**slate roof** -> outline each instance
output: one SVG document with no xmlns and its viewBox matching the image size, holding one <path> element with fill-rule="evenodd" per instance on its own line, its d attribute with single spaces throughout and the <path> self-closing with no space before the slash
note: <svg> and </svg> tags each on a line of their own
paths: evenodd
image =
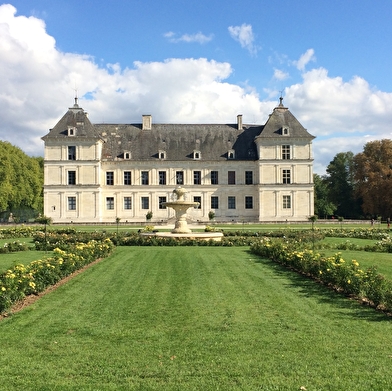
<svg viewBox="0 0 392 391">
<path fill-rule="evenodd" d="M 151 130 L 142 130 L 140 124 L 120 125 L 96 124 L 95 128 L 105 141 L 103 148 L 103 159 L 110 159 L 121 158 L 124 151 L 130 152 L 132 160 L 143 160 L 158 159 L 158 151 L 165 151 L 167 160 L 193 160 L 193 151 L 201 152 L 201 160 L 227 160 L 229 150 L 235 150 L 235 159 L 242 160 L 256 160 L 257 156 L 254 138 L 262 131 L 262 126 L 244 126 L 242 131 L 237 129 L 237 125 L 201 124 L 152 124 Z"/>
<path fill-rule="evenodd" d="M 275 108 L 265 125 L 242 125 L 242 129 L 238 129 L 238 124 L 152 124 L 150 129 L 142 129 L 142 124 L 92 124 L 83 109 L 79 107 L 75 98 L 75 103 L 48 134 L 41 138 L 45 141 L 49 139 L 59 139 L 67 137 L 69 125 L 77 129 L 75 138 L 86 138 L 101 139 L 103 143 L 102 160 L 115 160 L 124 158 L 124 152 L 130 152 L 132 160 L 155 160 L 159 158 L 158 153 L 162 150 L 166 155 L 165 160 L 182 161 L 194 159 L 193 152 L 198 151 L 201 155 L 201 160 L 208 161 L 227 160 L 229 151 L 234 149 L 234 160 L 258 160 L 255 139 L 284 137 L 281 130 L 283 126 L 288 126 L 290 130 L 289 137 L 314 139 L 283 104 L 281 99 L 279 106 Z"/>
<path fill-rule="evenodd" d="M 316 138 L 310 134 L 301 124 L 288 109 L 289 108 L 283 106 L 282 99 L 280 97 L 280 103 L 274 110 L 267 121 L 262 132 L 257 138 L 267 138 L 288 137 L 283 135 L 282 134 L 282 127 L 288 127 L 289 131 L 289 136 L 292 138 L 303 138 L 311 140 Z"/>
</svg>

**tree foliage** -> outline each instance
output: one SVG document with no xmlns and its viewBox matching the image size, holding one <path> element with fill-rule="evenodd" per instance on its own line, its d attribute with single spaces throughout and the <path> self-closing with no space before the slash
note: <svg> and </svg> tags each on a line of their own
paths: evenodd
<svg viewBox="0 0 392 391">
<path fill-rule="evenodd" d="M 22 209 L 30 208 L 38 211 L 42 209 L 43 201 L 42 193 L 43 183 L 43 158 L 32 158 L 27 155 L 20 149 L 7 142 L 0 141 L 0 212 L 11 211 L 15 211 Z"/>
<path fill-rule="evenodd" d="M 327 178 L 326 176 L 319 176 L 318 174 L 314 174 L 314 191 L 315 195 L 314 204 L 315 214 L 321 217 L 325 218 L 334 214 L 336 207 L 334 203 L 330 200 L 330 196 L 328 187 Z"/>
<path fill-rule="evenodd" d="M 392 140 L 387 139 L 369 142 L 364 147 L 363 152 L 356 155 L 354 160 L 355 164 L 355 177 L 357 181 L 357 194 L 361 197 L 363 202 L 362 207 L 364 212 L 373 216 L 381 216 L 388 219 L 392 214 L 392 201 L 391 197 L 392 191 Z"/>
<path fill-rule="evenodd" d="M 335 213 L 346 218 L 358 218 L 361 214 L 360 203 L 356 196 L 355 191 L 356 182 L 355 179 L 354 154 L 351 152 L 342 152 L 337 154 L 327 167 L 327 173 L 326 180 L 328 187 L 329 200 L 337 207 Z"/>
</svg>

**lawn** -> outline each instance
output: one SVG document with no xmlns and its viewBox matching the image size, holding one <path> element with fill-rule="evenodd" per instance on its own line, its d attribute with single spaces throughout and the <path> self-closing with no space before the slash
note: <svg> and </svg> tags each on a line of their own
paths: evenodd
<svg viewBox="0 0 392 391">
<path fill-rule="evenodd" d="M 49 257 L 51 256 L 52 252 L 38 251 L 32 250 L 34 251 L 25 251 L 9 253 L 4 254 L 0 254 L 0 273 L 18 264 L 23 264 L 25 265 L 33 261 Z"/>
<path fill-rule="evenodd" d="M 97 264 L 29 307 L 0 322 L 0 342 L 2 347 L 0 381 L 3 390 L 267 390 L 345 390 L 391 390 L 392 382 L 389 371 L 392 357 L 392 321 L 379 312 L 338 295 L 311 281 L 285 270 L 269 261 L 261 260 L 248 252 L 247 248 L 197 247 L 118 247 L 113 255 Z"/>
</svg>

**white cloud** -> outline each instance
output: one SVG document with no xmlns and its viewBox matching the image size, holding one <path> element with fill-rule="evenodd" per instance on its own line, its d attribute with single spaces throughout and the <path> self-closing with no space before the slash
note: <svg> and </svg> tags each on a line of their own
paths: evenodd
<svg viewBox="0 0 392 391">
<path fill-rule="evenodd" d="M 262 102 L 256 90 L 247 85 L 241 86 L 227 82 L 233 71 L 229 63 L 203 59 L 171 59 L 161 62 L 135 62 L 132 68 L 123 68 L 118 64 L 107 64 L 105 68 L 99 67 L 90 56 L 59 52 L 56 48 L 54 39 L 45 32 L 45 23 L 34 17 L 15 16 L 16 9 L 9 5 L 0 5 L 0 139 L 8 141 L 32 155 L 43 155 L 43 143 L 40 138 L 52 128 L 73 103 L 75 84 L 78 89 L 79 103 L 89 114 L 92 122 L 114 122 L 120 123 L 141 122 L 142 114 L 152 114 L 154 122 L 169 123 L 235 123 L 237 114 L 244 114 L 244 123 L 264 123 L 278 102 L 278 87 L 271 85 L 263 91 L 269 98 Z M 302 73 L 302 81 L 287 87 L 284 92 L 284 103 L 298 119 L 316 138 L 314 142 L 315 172 L 321 173 L 338 152 L 360 152 L 365 143 L 374 139 L 391 138 L 392 108 L 392 94 L 373 89 L 363 78 L 354 77 L 348 82 L 339 77 L 330 77 L 326 69 L 318 68 Z M 283 78 L 286 73 L 275 70 L 275 79 Z"/>
<path fill-rule="evenodd" d="M 192 43 L 196 42 L 197 43 L 204 44 L 211 41 L 213 39 L 213 35 L 211 34 L 207 36 L 200 32 L 193 34 L 185 34 L 177 38 L 175 32 L 168 32 L 163 35 L 170 40 L 170 42 L 176 43 L 183 42 L 188 43 Z"/>
<path fill-rule="evenodd" d="M 314 54 L 314 49 L 308 49 L 305 53 L 301 55 L 298 61 L 294 61 L 294 63 L 299 71 L 304 71 L 307 64 L 311 61 L 315 61 L 316 59 L 315 55 Z"/>
<path fill-rule="evenodd" d="M 280 81 L 287 79 L 289 76 L 289 74 L 288 73 L 278 69 L 274 69 L 274 73 L 273 78 Z"/>
<path fill-rule="evenodd" d="M 231 37 L 237 41 L 241 44 L 241 47 L 245 48 L 253 55 L 257 54 L 258 49 L 259 48 L 254 45 L 254 35 L 252 30 L 252 26 L 248 24 L 243 24 L 240 26 L 229 26 L 228 29 L 231 36 Z"/>
</svg>

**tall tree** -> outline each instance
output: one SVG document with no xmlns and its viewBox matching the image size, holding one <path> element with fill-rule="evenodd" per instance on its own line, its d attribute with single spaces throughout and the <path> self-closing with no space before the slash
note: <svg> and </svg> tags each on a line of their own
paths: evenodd
<svg viewBox="0 0 392 391">
<path fill-rule="evenodd" d="M 351 152 L 342 152 L 337 154 L 327 167 L 326 171 L 327 173 L 327 179 L 330 201 L 336 205 L 336 214 L 345 218 L 359 218 L 361 215 L 361 211 L 360 204 L 356 197 L 355 188 L 354 163 L 354 154 Z"/>
<path fill-rule="evenodd" d="M 326 180 L 326 176 L 319 176 L 318 174 L 314 174 L 314 184 L 315 198 L 314 202 L 315 210 L 315 214 L 321 217 L 327 218 L 326 217 L 334 214 L 336 207 L 330 200 L 327 178 Z"/>
<path fill-rule="evenodd" d="M 363 202 L 362 207 L 364 212 L 374 217 L 379 216 L 385 218 L 392 217 L 392 200 L 391 196 L 392 192 L 392 140 L 388 139 L 373 141 L 365 144 L 363 152 L 356 155 L 354 160 L 355 164 L 355 177 L 357 181 L 357 192 L 362 198 Z"/>
<path fill-rule="evenodd" d="M 0 141 L 0 212 L 11 211 L 15 211 L 19 209 L 29 208 L 39 211 L 42 206 L 43 171 L 40 165 L 40 158 L 32 158 L 27 155 L 20 149 L 7 142 Z"/>
</svg>

